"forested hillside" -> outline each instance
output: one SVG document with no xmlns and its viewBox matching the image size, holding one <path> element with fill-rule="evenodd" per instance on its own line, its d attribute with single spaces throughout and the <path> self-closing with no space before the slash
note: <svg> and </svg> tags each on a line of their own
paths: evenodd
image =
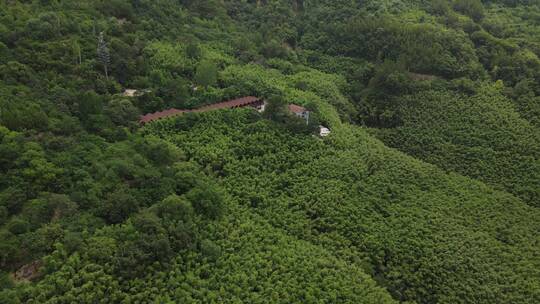
<svg viewBox="0 0 540 304">
<path fill-rule="evenodd" d="M 0 303 L 540 303 L 540 4 L 539 0 L 383 0 L 273 0 L 259 1 L 221 0 L 32 0 L 0 2 Z M 173 108 L 187 110 L 251 94 L 269 102 L 263 113 L 248 109 L 193 112 L 141 125 L 140 115 Z M 288 113 L 286 104 L 302 105 L 311 113 L 306 121 Z M 328 137 L 318 136 L 319 124 L 332 130 Z"/>
</svg>

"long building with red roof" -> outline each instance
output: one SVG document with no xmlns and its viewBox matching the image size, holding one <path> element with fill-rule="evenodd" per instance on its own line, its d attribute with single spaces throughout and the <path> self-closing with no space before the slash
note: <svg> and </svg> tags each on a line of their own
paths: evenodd
<svg viewBox="0 0 540 304">
<path fill-rule="evenodd" d="M 191 110 L 181 110 L 173 108 L 162 111 L 151 113 L 141 116 L 139 122 L 144 124 L 161 119 L 175 116 L 190 112 L 203 112 L 221 109 L 230 109 L 246 107 L 251 107 L 263 112 L 265 104 L 264 101 L 260 98 L 252 96 L 247 96 L 241 98 L 214 104 L 207 105 Z M 289 111 L 294 114 L 307 120 L 309 116 L 309 112 L 306 108 L 291 103 L 288 107 Z"/>
<path fill-rule="evenodd" d="M 251 107 L 255 108 L 260 109 L 264 106 L 264 102 L 262 99 L 252 96 L 244 97 L 219 103 L 207 105 L 196 109 L 190 110 L 181 110 L 173 108 L 158 112 L 148 114 L 141 116 L 139 121 L 142 125 L 160 119 L 174 116 L 189 112 L 203 112 L 220 109 L 229 109 L 245 107 Z"/>
<path fill-rule="evenodd" d="M 180 110 L 172 108 L 163 111 L 152 113 L 151 113 L 141 116 L 139 121 L 141 124 L 145 124 L 163 118 L 170 117 L 188 112 L 190 112 L 190 110 Z"/>
</svg>

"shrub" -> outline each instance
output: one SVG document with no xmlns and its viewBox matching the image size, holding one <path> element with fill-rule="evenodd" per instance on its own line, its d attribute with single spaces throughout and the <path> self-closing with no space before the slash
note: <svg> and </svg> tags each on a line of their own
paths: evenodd
<svg viewBox="0 0 540 304">
<path fill-rule="evenodd" d="M 201 184 L 196 187 L 188 192 L 186 196 L 193 206 L 196 212 L 211 219 L 217 219 L 222 215 L 224 207 L 224 199 L 223 195 L 217 187 L 213 185 L 207 184 Z"/>
</svg>

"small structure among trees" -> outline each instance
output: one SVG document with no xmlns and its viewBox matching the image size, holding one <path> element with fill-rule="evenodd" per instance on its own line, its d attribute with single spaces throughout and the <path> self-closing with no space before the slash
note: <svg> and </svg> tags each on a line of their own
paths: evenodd
<svg viewBox="0 0 540 304">
<path fill-rule="evenodd" d="M 289 111 L 298 117 L 299 117 L 306 120 L 307 123 L 309 121 L 310 111 L 303 107 L 295 104 L 289 104 L 288 107 Z"/>
<path fill-rule="evenodd" d="M 123 92 L 123 96 L 128 97 L 134 97 L 139 95 L 140 93 L 139 94 L 138 90 L 134 89 L 127 89 Z"/>
<path fill-rule="evenodd" d="M 320 129 L 319 134 L 321 137 L 325 137 L 329 135 L 330 135 L 331 131 L 330 129 L 324 126 L 320 125 L 319 127 Z"/>
</svg>

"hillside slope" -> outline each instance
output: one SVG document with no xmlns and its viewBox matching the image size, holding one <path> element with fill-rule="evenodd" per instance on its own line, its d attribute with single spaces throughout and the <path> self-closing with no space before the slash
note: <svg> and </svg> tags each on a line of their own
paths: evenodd
<svg viewBox="0 0 540 304">
<path fill-rule="evenodd" d="M 297 237 L 328 249 L 355 265 L 365 269 L 399 301 L 413 300 L 422 303 L 526 303 L 539 298 L 538 287 L 538 226 L 539 212 L 511 195 L 493 189 L 481 183 L 453 174 L 446 174 L 435 167 L 425 164 L 385 147 L 362 130 L 346 125 L 326 141 L 291 134 L 264 121 L 250 122 L 249 113 L 215 112 L 192 118 L 184 117 L 151 125 L 147 132 L 161 136 L 185 149 L 186 153 L 203 165 L 214 169 L 221 178 L 221 182 L 239 203 L 265 218 L 275 227 Z"/>
<path fill-rule="evenodd" d="M 540 303 L 539 127 L 540 117 L 540 2 L 496 0 L 380 0 L 256 1 L 232 0 L 128 0 L 58 1 L 0 1 L 0 303 L 277 303 Z M 141 126 L 139 116 L 172 108 L 189 109 L 250 95 L 269 101 L 265 113 L 243 110 L 190 114 Z M 291 102 L 310 109 L 310 118 L 303 121 L 286 110 Z M 320 124 L 331 128 L 331 135 L 322 139 L 316 134 Z"/>
<path fill-rule="evenodd" d="M 446 91 L 433 91 L 419 92 L 405 98 L 399 108 L 404 124 L 396 128 L 373 130 L 386 144 L 446 170 L 462 174 L 485 182 L 503 190 L 514 194 L 532 206 L 539 207 L 540 199 L 540 139 L 540 129 L 521 117 L 511 102 L 503 96 L 495 86 L 487 85 L 480 89 L 472 96 L 464 96 Z"/>
<path fill-rule="evenodd" d="M 342 260 L 323 248 L 300 240 L 268 225 L 265 220 L 244 210 L 231 200 L 226 217 L 217 224 L 204 227 L 205 232 L 213 242 L 203 243 L 202 254 L 191 252 L 181 252 L 172 258 L 167 267 L 150 268 L 146 274 L 136 279 L 127 280 L 113 276 L 104 260 L 96 263 L 77 255 L 65 259 L 57 256 L 54 262 L 63 264 L 53 273 L 34 286 L 26 288 L 19 296 L 24 303 L 62 303 L 74 301 L 88 303 L 103 301 L 110 303 L 131 303 L 135 302 L 152 303 L 186 302 L 195 303 L 236 303 L 240 302 L 263 303 L 397 303 L 385 290 L 381 288 L 359 267 Z M 65 278 L 72 278 L 67 286 L 57 285 Z"/>
</svg>

